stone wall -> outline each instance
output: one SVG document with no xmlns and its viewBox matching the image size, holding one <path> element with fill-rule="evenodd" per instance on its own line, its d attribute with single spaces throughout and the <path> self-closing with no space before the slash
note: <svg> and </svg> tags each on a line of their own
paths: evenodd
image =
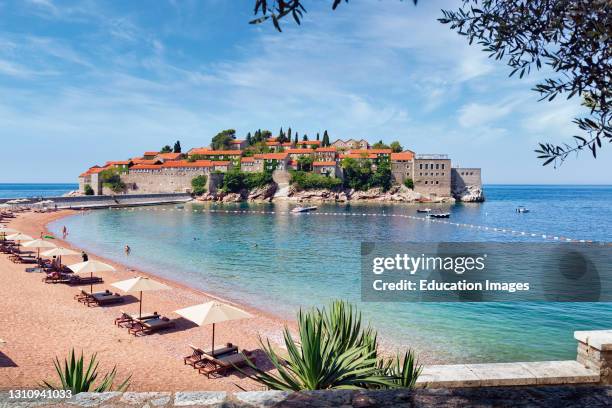
<svg viewBox="0 0 612 408">
<path fill-rule="evenodd" d="M 177 170 L 172 171 L 167 168 L 164 172 L 150 173 L 145 173 L 131 172 L 121 176 L 122 181 L 128 186 L 124 194 L 147 194 L 170 193 L 191 193 L 191 182 L 194 177 L 201 175 L 209 176 L 209 172 L 200 169 L 196 170 L 183 171 Z M 104 188 L 104 194 L 113 194 L 105 188 Z"/>
<path fill-rule="evenodd" d="M 451 159 L 443 158 L 438 159 L 434 158 L 425 158 L 421 159 L 417 157 L 414 161 L 413 179 L 414 183 L 414 190 L 419 193 L 429 196 L 447 197 L 451 197 Z"/>
<path fill-rule="evenodd" d="M 399 184 L 403 184 L 406 179 L 414 179 L 414 165 L 413 167 L 414 161 L 403 160 L 401 161 L 391 161 L 391 169 L 394 182 Z"/>
<path fill-rule="evenodd" d="M 471 186 L 473 187 L 482 188 L 481 172 L 481 168 L 453 168 L 451 172 L 451 182 L 454 190 L 458 190 L 466 188 Z"/>
</svg>

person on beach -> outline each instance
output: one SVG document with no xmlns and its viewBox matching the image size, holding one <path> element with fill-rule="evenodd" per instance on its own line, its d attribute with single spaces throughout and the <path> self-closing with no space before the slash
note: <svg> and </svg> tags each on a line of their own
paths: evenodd
<svg viewBox="0 0 612 408">
<path fill-rule="evenodd" d="M 88 256 L 83 250 L 81 254 L 83 262 L 87 262 L 88 260 Z"/>
<path fill-rule="evenodd" d="M 65 239 L 68 233 L 67 227 L 65 226 L 64 225 L 62 230 L 63 238 L 64 239 Z"/>
<path fill-rule="evenodd" d="M 125 245 L 124 251 L 127 257 L 128 256 L 129 256 L 131 251 L 131 247 L 130 249 L 129 245 Z"/>
</svg>

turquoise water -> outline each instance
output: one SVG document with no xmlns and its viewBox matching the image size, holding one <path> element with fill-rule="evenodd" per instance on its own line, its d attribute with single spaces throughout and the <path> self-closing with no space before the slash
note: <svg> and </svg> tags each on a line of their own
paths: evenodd
<svg viewBox="0 0 612 408">
<path fill-rule="evenodd" d="M 70 191 L 78 189 L 78 184 L 68 183 L 45 183 L 41 184 L 27 183 L 0 183 L 0 199 L 5 198 L 21 198 L 44 197 L 58 197 Z"/>
<path fill-rule="evenodd" d="M 236 214 L 192 212 L 201 209 L 237 209 L 286 211 L 294 205 L 284 204 L 242 204 L 195 204 L 179 211 L 172 206 L 125 210 L 99 210 L 57 221 L 51 227 L 56 234 L 65 224 L 69 230 L 69 240 L 93 252 L 240 302 L 246 303 L 285 317 L 291 317 L 299 307 L 323 304 L 334 298 L 344 298 L 359 304 L 365 315 L 379 330 L 385 339 L 399 346 L 415 346 L 426 361 L 498 361 L 575 358 L 574 330 L 609 328 L 612 324 L 612 304 L 510 303 L 467 304 L 463 303 L 360 303 L 360 243 L 364 241 L 385 242 L 421 241 L 516 241 L 543 242 L 542 238 L 525 237 L 400 218 L 277 214 Z M 486 186 L 486 203 L 455 205 L 452 209 L 452 221 L 557 235 L 577 239 L 612 241 L 612 187 L 588 186 Z M 319 211 L 341 211 L 361 213 L 416 214 L 415 205 L 354 205 L 321 205 Z M 530 214 L 516 214 L 515 207 L 523 204 L 532 210 Z M 127 259 L 122 250 L 125 244 L 131 245 L 132 253 Z"/>
</svg>

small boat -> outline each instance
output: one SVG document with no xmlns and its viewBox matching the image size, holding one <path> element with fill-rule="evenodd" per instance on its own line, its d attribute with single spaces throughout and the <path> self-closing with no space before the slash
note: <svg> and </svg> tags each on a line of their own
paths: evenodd
<svg viewBox="0 0 612 408">
<path fill-rule="evenodd" d="M 428 217 L 435 218 L 449 218 L 450 216 L 450 212 L 444 212 L 440 210 L 432 212 L 431 212 L 427 214 Z"/>
<path fill-rule="evenodd" d="M 176 207 L 174 208 L 179 209 L 184 209 L 184 205 L 176 205 Z"/>
<path fill-rule="evenodd" d="M 423 209 L 419 208 L 418 210 L 417 208 L 417 213 L 430 213 L 432 210 L 429 208 L 425 208 Z"/>
<path fill-rule="evenodd" d="M 519 206 L 518 208 L 517 206 L 516 212 L 519 213 L 529 213 L 530 211 L 529 209 L 523 206 Z"/>
<path fill-rule="evenodd" d="M 313 211 L 317 210 L 317 208 L 316 206 L 306 207 L 298 206 L 300 207 L 296 207 L 291 210 L 291 213 L 301 213 Z"/>
</svg>

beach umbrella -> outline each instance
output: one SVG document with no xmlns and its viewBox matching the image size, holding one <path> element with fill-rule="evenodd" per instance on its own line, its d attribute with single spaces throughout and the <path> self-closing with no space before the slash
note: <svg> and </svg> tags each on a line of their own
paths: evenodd
<svg viewBox="0 0 612 408">
<path fill-rule="evenodd" d="M 68 268 L 74 272 L 75 274 L 90 273 L 90 276 L 92 279 L 90 286 L 90 293 L 93 293 L 93 273 L 113 271 L 117 270 L 112 266 L 102 262 L 94 260 L 90 260 L 88 261 L 82 262 L 68 266 Z"/>
<path fill-rule="evenodd" d="M 12 234 L 20 232 L 16 230 L 15 229 L 3 226 L 0 226 L 0 235 L 2 235 L 3 239 L 6 239 L 6 234 Z"/>
<path fill-rule="evenodd" d="M 6 239 L 12 240 L 17 242 L 17 247 L 19 248 L 21 240 L 22 241 L 30 241 L 34 239 L 30 236 L 19 232 L 20 233 L 17 233 L 6 236 Z"/>
<path fill-rule="evenodd" d="M 23 247 L 32 248 L 36 248 L 37 250 L 37 258 L 41 257 L 40 256 L 40 249 L 43 248 L 55 248 L 56 246 L 54 243 L 40 239 L 36 239 L 23 243 L 22 245 Z"/>
<path fill-rule="evenodd" d="M 175 311 L 176 313 L 200 326 L 212 324 L 212 350 L 214 353 L 215 324 L 222 322 L 254 317 L 251 314 L 236 307 L 216 301 L 211 301 L 209 302 L 192 306 Z"/>
<path fill-rule="evenodd" d="M 77 252 L 66 248 L 61 247 L 58 247 L 51 249 L 42 253 L 41 255 L 43 256 L 50 257 L 56 256 L 59 258 L 60 268 L 61 266 L 61 257 L 64 256 L 74 256 L 79 255 L 81 254 Z"/>
<path fill-rule="evenodd" d="M 125 292 L 140 292 L 139 301 L 139 318 L 143 317 L 142 316 L 142 292 L 146 291 L 163 290 L 167 290 L 171 288 L 166 285 L 146 277 L 137 277 L 130 279 L 113 283 L 111 285 Z"/>
</svg>

